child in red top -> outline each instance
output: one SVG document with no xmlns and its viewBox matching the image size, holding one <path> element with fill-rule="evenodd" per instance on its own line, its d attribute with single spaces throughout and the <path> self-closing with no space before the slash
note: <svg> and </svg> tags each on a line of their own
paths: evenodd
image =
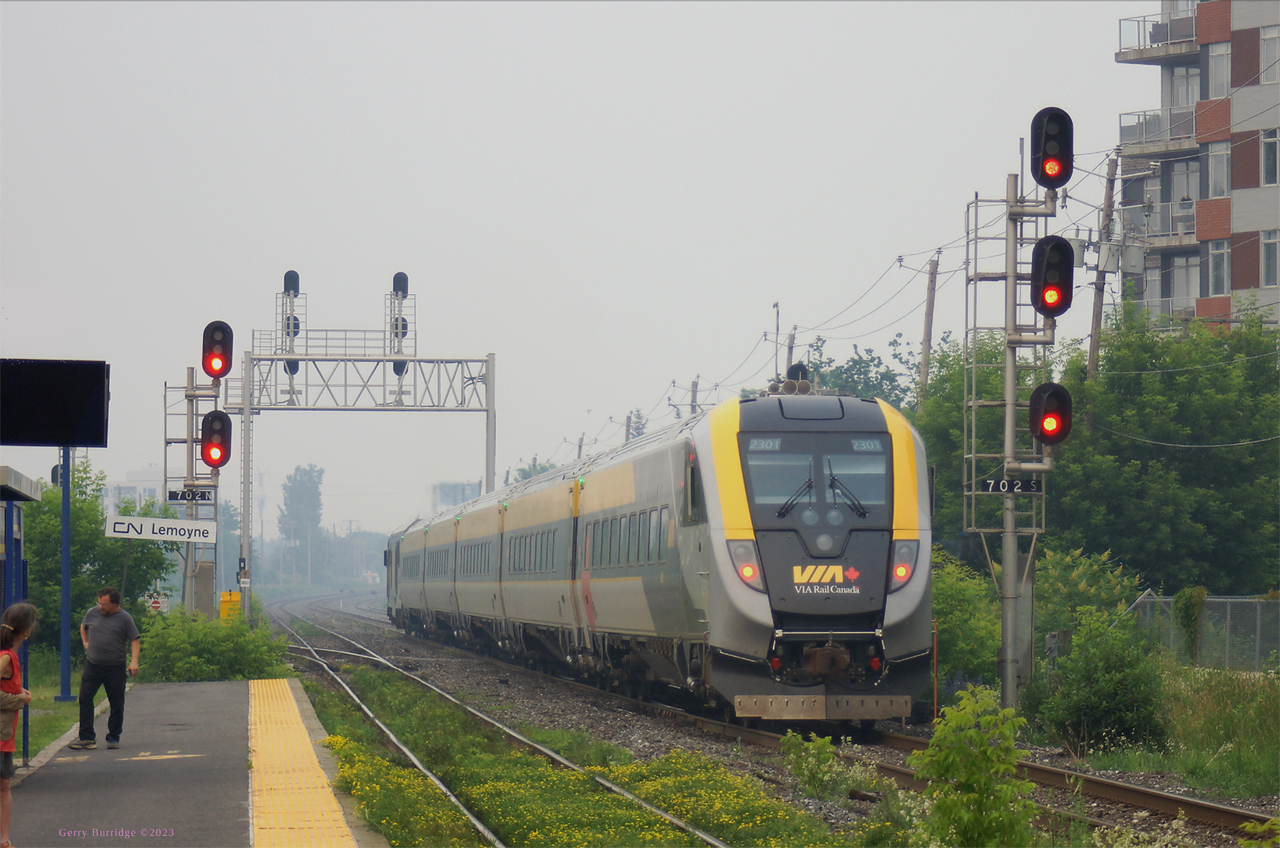
<svg viewBox="0 0 1280 848">
<path fill-rule="evenodd" d="M 22 686 L 22 674 L 17 649 L 31 634 L 36 624 L 36 607 L 23 601 L 7 608 L 0 619 L 0 848 L 12 848 L 9 837 L 12 808 L 11 779 L 15 775 L 14 755 L 16 748 L 16 731 L 19 711 L 28 705 L 32 698 L 31 693 Z"/>
</svg>

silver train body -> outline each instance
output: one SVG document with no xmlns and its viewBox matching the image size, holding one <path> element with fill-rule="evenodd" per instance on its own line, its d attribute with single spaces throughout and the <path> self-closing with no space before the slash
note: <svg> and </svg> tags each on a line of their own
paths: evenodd
<svg viewBox="0 0 1280 848">
<path fill-rule="evenodd" d="M 474 500 L 393 534 L 386 552 L 388 617 L 405 631 L 443 637 L 534 662 L 570 666 L 602 683 L 643 689 L 657 681 L 682 688 L 740 718 L 866 720 L 908 715 L 914 698 L 928 690 L 931 661 L 931 538 L 927 469 L 922 440 L 899 412 L 881 401 L 823 395 L 775 395 L 727 402 L 669 428 Z"/>
</svg>

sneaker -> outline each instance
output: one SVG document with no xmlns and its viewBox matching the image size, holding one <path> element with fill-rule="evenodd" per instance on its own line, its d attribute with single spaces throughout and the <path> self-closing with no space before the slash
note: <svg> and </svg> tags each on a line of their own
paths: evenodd
<svg viewBox="0 0 1280 848">
<path fill-rule="evenodd" d="M 119 749 L 119 742 L 115 740 L 107 740 L 107 749 Z"/>
<path fill-rule="evenodd" d="M 74 750 L 91 750 L 96 749 L 96 740 L 77 740 L 77 741 L 70 743 L 67 747 Z"/>
</svg>

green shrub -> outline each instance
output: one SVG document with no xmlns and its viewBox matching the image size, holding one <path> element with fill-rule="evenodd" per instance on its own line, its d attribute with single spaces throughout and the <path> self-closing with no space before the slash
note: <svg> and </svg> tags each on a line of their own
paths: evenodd
<svg viewBox="0 0 1280 848">
<path fill-rule="evenodd" d="M 1157 748 L 1165 743 L 1166 730 L 1161 711 L 1161 676 L 1155 660 L 1144 652 L 1134 619 L 1125 616 L 1114 620 L 1091 607 L 1080 607 L 1071 652 L 1058 660 L 1056 666 L 1040 666 L 1039 680 L 1029 687 L 1022 698 L 1023 714 L 1078 758 L 1094 751 L 1120 748 L 1133 744 Z"/>
<path fill-rule="evenodd" d="M 932 595 L 933 611 L 937 620 L 939 680 L 948 680 L 958 670 L 971 679 L 981 677 L 991 681 L 997 679 L 997 651 L 1001 638 L 1001 612 L 990 575 L 975 572 L 935 545 L 933 549 Z"/>
<path fill-rule="evenodd" d="M 1032 843 L 1031 823 L 1037 809 L 1028 797 L 1034 784 L 1015 778 L 1018 755 L 1015 745 L 1016 733 L 1026 720 L 1015 717 L 1013 709 L 999 710 L 994 692 L 986 687 L 972 687 L 958 694 L 958 705 L 944 709 L 927 749 L 911 754 L 907 763 L 917 770 L 917 776 L 930 781 L 926 794 L 933 800 L 932 813 L 923 822 L 934 843 L 951 846 L 1024 846 Z"/>
<path fill-rule="evenodd" d="M 266 627 L 250 629 L 242 618 L 209 621 L 200 613 L 188 613 L 180 608 L 168 614 L 155 613 L 142 618 L 139 623 L 142 634 L 142 655 L 139 679 L 144 682 L 181 682 L 259 679 L 286 677 L 293 673 L 281 662 L 288 643 L 283 638 L 275 639 Z"/>
</svg>

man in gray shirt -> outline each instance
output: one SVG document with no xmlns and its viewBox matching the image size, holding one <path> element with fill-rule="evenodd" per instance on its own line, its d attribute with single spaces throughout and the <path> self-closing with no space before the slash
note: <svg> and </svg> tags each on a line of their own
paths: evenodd
<svg viewBox="0 0 1280 848">
<path fill-rule="evenodd" d="M 110 707 L 106 740 L 108 748 L 118 748 L 122 730 L 127 678 L 137 673 L 139 667 L 140 633 L 131 615 L 120 608 L 120 593 L 115 588 L 105 587 L 97 595 L 98 605 L 87 612 L 82 620 L 80 631 L 86 654 L 86 662 L 82 675 L 79 696 L 80 723 L 78 740 L 67 746 L 72 749 L 84 750 L 97 748 L 94 728 L 94 699 L 100 686 L 105 688 Z"/>
</svg>

